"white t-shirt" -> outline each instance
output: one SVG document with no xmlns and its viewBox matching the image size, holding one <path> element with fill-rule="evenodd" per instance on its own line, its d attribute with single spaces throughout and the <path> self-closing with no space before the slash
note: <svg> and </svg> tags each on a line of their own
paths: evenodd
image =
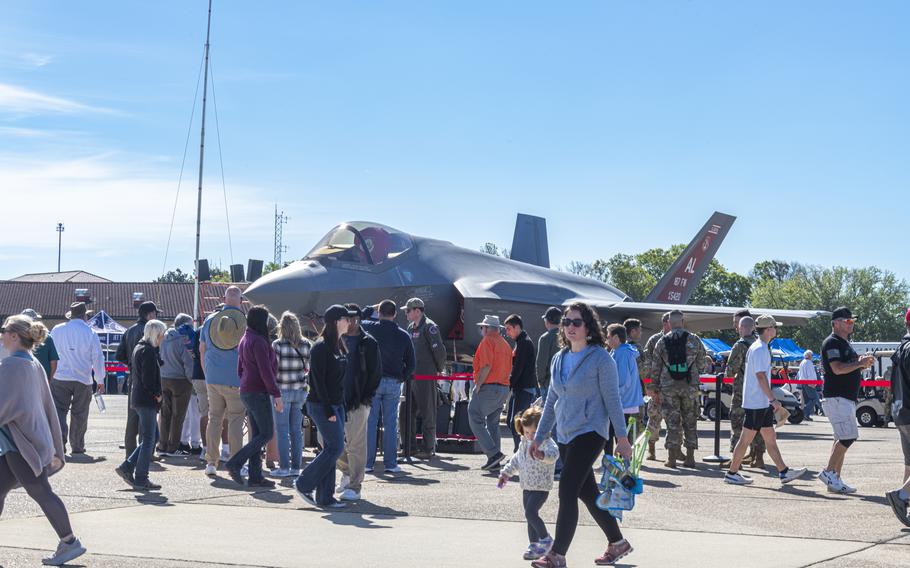
<svg viewBox="0 0 910 568">
<path fill-rule="evenodd" d="M 811 360 L 805 359 L 801 362 L 799 368 L 798 379 L 803 380 L 817 380 L 817 376 L 814 364 Z M 815 386 L 813 385 L 802 385 L 805 386 Z"/>
<path fill-rule="evenodd" d="M 772 361 L 770 347 L 759 339 L 754 341 L 747 352 L 743 391 L 743 409 L 764 409 L 770 406 L 770 400 L 760 387 L 756 373 L 763 372 L 770 381 L 771 377 L 771 365 Z"/>
</svg>

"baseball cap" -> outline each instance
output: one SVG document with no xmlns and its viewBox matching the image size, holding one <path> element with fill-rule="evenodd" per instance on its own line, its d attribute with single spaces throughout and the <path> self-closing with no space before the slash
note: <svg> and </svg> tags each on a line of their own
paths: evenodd
<svg viewBox="0 0 910 568">
<path fill-rule="evenodd" d="M 417 308 L 421 309 L 425 309 L 425 304 L 423 300 L 415 297 L 408 300 L 405 305 L 402 309 L 404 310 L 417 309 Z"/>
<path fill-rule="evenodd" d="M 755 327 L 759 329 L 764 329 L 774 327 L 780 327 L 782 324 L 776 321 L 774 317 L 769 315 L 761 315 L 756 318 L 755 323 Z"/>
<path fill-rule="evenodd" d="M 34 309 L 29 308 L 22 311 L 21 314 L 30 318 L 35 321 L 42 319 L 42 316 Z"/>
<path fill-rule="evenodd" d="M 560 322 L 562 315 L 562 311 L 556 307 L 552 306 L 547 309 L 545 313 L 542 317 L 542 319 L 546 319 L 549 323 L 553 324 L 557 324 Z"/>
<path fill-rule="evenodd" d="M 845 319 L 854 319 L 850 309 L 846 307 L 839 307 L 832 312 L 832 320 Z"/>
<path fill-rule="evenodd" d="M 359 317 L 360 313 L 355 311 L 349 310 L 342 305 L 335 304 L 329 307 L 326 311 L 323 316 L 324 321 L 328 322 L 331 321 L 337 321 L 344 317 Z"/>
</svg>

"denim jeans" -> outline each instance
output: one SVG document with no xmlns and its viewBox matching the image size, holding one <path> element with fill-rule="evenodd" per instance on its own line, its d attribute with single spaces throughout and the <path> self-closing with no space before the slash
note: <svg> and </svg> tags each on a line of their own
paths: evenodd
<svg viewBox="0 0 910 568">
<path fill-rule="evenodd" d="M 819 398 L 815 385 L 803 385 L 802 390 L 804 402 L 804 417 L 810 417 L 815 413 Z"/>
<path fill-rule="evenodd" d="M 277 445 L 279 457 L 279 469 L 301 469 L 303 443 L 302 424 L 302 408 L 306 401 L 309 392 L 303 389 L 280 389 L 283 406 L 282 413 L 274 412 L 277 435 Z"/>
<path fill-rule="evenodd" d="M 532 405 L 537 396 L 538 391 L 535 387 L 525 389 L 512 389 L 508 407 L 507 418 L 507 424 L 512 434 L 514 445 L 514 452 L 517 452 L 520 440 L 520 436 L 516 431 L 514 425 L 514 418 Z"/>
<path fill-rule="evenodd" d="M 473 392 L 468 406 L 469 422 L 472 430 L 483 452 L 490 458 L 501 452 L 500 418 L 505 404 L 509 395 L 509 386 L 497 384 L 484 384 L 478 390 Z"/>
<path fill-rule="evenodd" d="M 306 493 L 315 490 L 315 500 L 319 505 L 324 506 L 335 502 L 334 494 L 336 463 L 344 448 L 344 432 L 345 416 L 343 406 L 336 406 L 313 402 L 307 402 L 308 414 L 322 437 L 323 443 L 323 449 L 305 468 L 295 482 L 296 488 L 300 491 Z M 330 421 L 326 414 L 327 408 L 332 410 L 336 421 Z"/>
<path fill-rule="evenodd" d="M 271 396 L 267 393 L 240 393 L 241 401 L 246 409 L 250 427 L 250 441 L 231 457 L 225 465 L 228 470 L 239 472 L 243 465 L 248 462 L 248 478 L 250 482 L 263 480 L 262 467 L 262 450 L 271 439 L 274 433 Z"/>
<path fill-rule="evenodd" d="M 148 480 L 149 467 L 153 453 L 157 435 L 157 407 L 136 407 L 134 411 L 138 417 L 139 425 L 139 444 L 121 466 L 123 470 L 134 474 L 136 481 L 142 483 Z"/>
<path fill-rule="evenodd" d="M 383 461 L 385 469 L 397 467 L 398 432 L 398 409 L 401 393 L 401 382 L 391 377 L 383 377 L 373 399 L 368 421 L 367 436 L 367 469 L 372 469 L 375 464 L 377 449 L 377 435 L 379 419 L 381 413 L 383 428 L 382 444 L 383 448 Z"/>
</svg>

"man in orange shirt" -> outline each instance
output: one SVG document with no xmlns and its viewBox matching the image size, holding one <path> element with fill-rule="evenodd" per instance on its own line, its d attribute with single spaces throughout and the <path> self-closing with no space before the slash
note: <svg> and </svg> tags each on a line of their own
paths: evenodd
<svg viewBox="0 0 910 568">
<path fill-rule="evenodd" d="M 480 447 L 489 460 L 482 466 L 482 470 L 497 470 L 505 457 L 501 450 L 500 419 L 509 394 L 509 381 L 512 364 L 512 350 L 501 334 L 501 324 L 498 316 L 487 315 L 478 325 L 483 338 L 476 351 L 473 363 L 475 384 L 468 407 L 469 423 Z"/>
</svg>

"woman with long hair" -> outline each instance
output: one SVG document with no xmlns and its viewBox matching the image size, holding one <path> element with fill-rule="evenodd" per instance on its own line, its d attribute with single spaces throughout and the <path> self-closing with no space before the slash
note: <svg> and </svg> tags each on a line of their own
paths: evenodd
<svg viewBox="0 0 910 568">
<path fill-rule="evenodd" d="M 271 343 L 278 359 L 278 372 L 277 381 L 284 407 L 283 411 L 275 413 L 277 436 L 278 468 L 270 473 L 275 477 L 299 476 L 301 472 L 303 442 L 302 427 L 302 411 L 308 395 L 306 376 L 309 370 L 311 345 L 309 341 L 303 337 L 299 320 L 296 315 L 286 310 L 281 316 L 278 328 L 278 338 Z"/>
<path fill-rule="evenodd" d="M 87 551 L 73 533 L 66 507 L 50 486 L 47 478 L 64 467 L 63 440 L 59 421 L 44 369 L 31 355 L 31 351 L 47 338 L 47 329 L 25 316 L 13 316 L 6 319 L 0 331 L 0 342 L 9 356 L 0 361 L 0 465 L 0 514 L 8 493 L 19 484 L 41 508 L 60 540 L 54 555 L 43 560 L 44 565 L 61 565 L 82 555 Z"/>
<path fill-rule="evenodd" d="M 302 499 L 311 505 L 331 509 L 341 509 L 345 505 L 334 498 L 336 462 L 344 450 L 344 425 L 345 419 L 343 393 L 343 383 L 346 361 L 346 349 L 341 337 L 346 333 L 350 323 L 349 319 L 360 315 L 340 305 L 333 305 L 325 312 L 323 319 L 325 324 L 319 339 L 311 350 L 310 371 L 310 391 L 307 406 L 309 415 L 314 422 L 323 439 L 323 449 L 305 468 L 295 482 L 295 489 Z"/>
<path fill-rule="evenodd" d="M 538 460 L 544 457 L 540 447 L 556 423 L 556 437 L 563 467 L 559 484 L 559 507 L 554 541 L 547 554 L 532 564 L 539 568 L 562 568 L 566 566 L 566 554 L 574 537 L 578 521 L 578 500 L 582 501 L 610 543 L 604 554 L 595 560 L 596 565 L 611 565 L 632 551 L 632 547 L 623 537 L 615 517 L 597 507 L 598 490 L 593 465 L 611 434 L 615 433 L 617 450 L 624 459 L 631 459 L 632 449 L 628 439 L 619 390 L 616 363 L 604 347 L 606 342 L 598 315 L 589 305 L 578 302 L 567 307 L 562 318 L 559 336 L 561 350 L 555 355 L 551 364 L 551 383 L 543 414 L 529 453 Z"/>
<path fill-rule="evenodd" d="M 121 478 L 136 489 L 145 491 L 158 490 L 161 486 L 150 481 L 148 475 L 157 432 L 157 420 L 158 410 L 162 396 L 160 346 L 168 327 L 162 322 L 154 319 L 147 322 L 143 330 L 143 336 L 136 346 L 132 354 L 131 381 L 129 404 L 139 418 L 139 445 L 115 471 Z"/>
<path fill-rule="evenodd" d="M 253 306 L 247 314 L 247 328 L 238 346 L 238 368 L 240 380 L 240 398 L 246 410 L 250 426 L 250 440 L 225 465 L 230 476 L 237 483 L 243 485 L 244 480 L 240 472 L 244 464 L 248 464 L 248 478 L 245 484 L 250 487 L 274 487 L 275 483 L 264 478 L 262 470 L 262 450 L 272 438 L 274 431 L 272 405 L 277 412 L 283 411 L 283 401 L 276 382 L 278 367 L 277 357 L 270 344 L 268 327 L 269 311 L 263 306 Z"/>
</svg>

